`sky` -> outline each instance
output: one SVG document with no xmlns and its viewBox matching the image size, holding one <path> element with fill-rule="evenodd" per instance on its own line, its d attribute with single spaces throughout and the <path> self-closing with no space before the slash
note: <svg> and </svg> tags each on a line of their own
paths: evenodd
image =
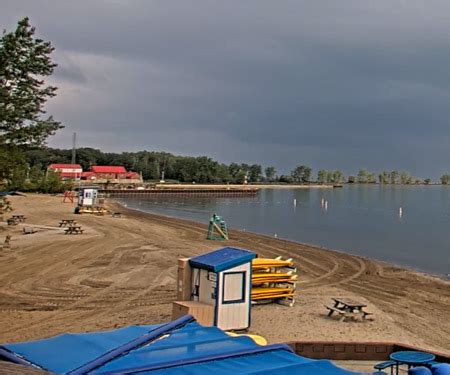
<svg viewBox="0 0 450 375">
<path fill-rule="evenodd" d="M 178 155 L 207 155 L 223 163 L 242 162 L 273 166 L 281 173 L 289 172 L 301 163 L 311 166 L 315 172 L 320 169 L 338 169 L 355 174 L 361 167 L 376 171 L 397 169 L 409 171 L 415 176 L 436 178 L 450 170 L 450 1 L 446 0 L 229 0 L 225 1 L 205 0 L 84 0 L 1 0 L 0 27 L 12 31 L 21 17 L 29 16 L 38 36 L 51 42 L 55 48 L 53 57 L 58 66 L 48 82 L 58 87 L 58 95 L 47 103 L 46 110 L 66 126 L 47 142 L 52 147 L 71 148 L 72 134 L 76 131 L 78 147 L 92 147 L 111 152 L 147 150 L 171 152 Z"/>
</svg>

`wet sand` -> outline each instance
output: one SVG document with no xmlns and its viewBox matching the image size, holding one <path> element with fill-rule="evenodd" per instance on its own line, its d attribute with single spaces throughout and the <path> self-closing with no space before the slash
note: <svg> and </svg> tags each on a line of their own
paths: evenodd
<svg viewBox="0 0 450 375">
<path fill-rule="evenodd" d="M 169 321 L 171 317 L 171 304 L 176 298 L 177 257 L 188 257 L 224 246 L 233 246 L 252 250 L 262 256 L 275 256 L 292 257 L 296 263 L 299 277 L 294 308 L 275 304 L 253 307 L 251 332 L 265 336 L 270 343 L 303 340 L 386 341 L 403 343 L 450 354 L 450 282 L 445 280 L 364 258 L 245 232 L 230 231 L 231 240 L 226 242 L 206 241 L 206 225 L 132 211 L 110 204 L 111 210 L 123 212 L 123 217 L 73 215 L 74 204 L 62 203 L 62 196 L 29 195 L 25 197 L 11 197 L 16 214 L 26 214 L 27 223 L 12 227 L 2 223 L 0 227 L 0 243 L 8 233 L 12 235 L 11 249 L 0 249 L 0 343 L 21 341 L 42 338 L 66 332 L 80 332 L 115 328 L 132 324 L 149 324 Z M 367 303 L 367 310 L 373 313 L 374 320 L 363 322 L 343 322 L 327 317 L 325 305 L 330 305 L 332 297 L 349 297 Z M 63 229 L 58 227 L 59 220 L 74 218 L 85 230 L 83 235 L 65 235 Z M 33 226 L 39 231 L 34 234 L 22 235 L 23 226 Z"/>
</svg>

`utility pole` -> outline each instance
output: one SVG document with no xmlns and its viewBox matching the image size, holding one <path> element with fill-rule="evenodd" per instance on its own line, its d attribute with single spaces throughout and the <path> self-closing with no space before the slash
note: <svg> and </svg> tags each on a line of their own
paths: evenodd
<svg viewBox="0 0 450 375">
<path fill-rule="evenodd" d="M 72 156 L 71 163 L 74 164 L 76 163 L 76 132 L 73 133 L 72 146 Z"/>
</svg>

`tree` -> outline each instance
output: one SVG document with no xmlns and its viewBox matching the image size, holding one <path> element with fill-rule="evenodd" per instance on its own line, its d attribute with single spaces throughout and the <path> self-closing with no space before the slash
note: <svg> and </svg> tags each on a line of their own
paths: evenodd
<svg viewBox="0 0 450 375">
<path fill-rule="evenodd" d="M 318 173 L 317 181 L 320 183 L 324 183 L 327 182 L 327 178 L 328 172 L 325 170 L 319 170 Z"/>
<path fill-rule="evenodd" d="M 412 182 L 412 178 L 408 172 L 402 172 L 400 175 L 400 180 L 401 184 L 410 184 Z"/>
<path fill-rule="evenodd" d="M 432 182 L 431 178 L 428 178 L 424 179 L 424 184 L 428 185 Z"/>
<path fill-rule="evenodd" d="M 378 179 L 379 177 L 379 183 L 382 184 L 388 184 L 389 182 L 389 173 L 387 171 L 383 171 L 383 172 L 379 174 Z"/>
<path fill-rule="evenodd" d="M 390 183 L 392 184 L 396 184 L 398 181 L 399 174 L 398 171 L 395 170 L 390 172 Z"/>
<path fill-rule="evenodd" d="M 276 171 L 274 167 L 270 166 L 265 168 L 265 174 L 267 181 L 272 182 L 276 179 L 275 178 Z"/>
<path fill-rule="evenodd" d="M 342 182 L 344 178 L 344 177 L 343 173 L 339 170 L 337 170 L 333 172 L 333 182 L 338 183 Z"/>
<path fill-rule="evenodd" d="M 262 169 L 261 165 L 255 164 L 254 164 L 249 167 L 249 182 L 259 182 L 260 178 L 261 180 Z"/>
<path fill-rule="evenodd" d="M 3 144 L 20 146 L 25 145 L 42 145 L 48 136 L 54 134 L 56 130 L 62 127 L 59 122 L 54 121 L 52 116 L 41 118 L 45 112 L 43 108 L 48 98 L 55 96 L 56 86 L 46 86 L 41 78 L 52 74 L 56 64 L 51 61 L 50 54 L 54 49 L 49 42 L 34 38 L 35 28 L 30 26 L 28 18 L 26 17 L 19 21 L 16 30 L 8 33 L 4 32 L 0 40 L 0 142 Z"/>
<path fill-rule="evenodd" d="M 450 182 L 450 176 L 449 174 L 445 174 L 443 175 L 442 175 L 440 179 L 442 184 L 444 185 L 448 185 Z"/>
<path fill-rule="evenodd" d="M 361 169 L 358 174 L 357 177 L 357 182 L 360 183 L 366 183 L 368 182 L 368 178 L 369 172 L 365 169 Z"/>
<path fill-rule="evenodd" d="M 311 168 L 304 165 L 299 165 L 301 166 L 297 166 L 291 173 L 291 176 L 294 182 L 300 183 L 301 182 L 305 183 L 310 181 L 312 172 Z"/>
</svg>

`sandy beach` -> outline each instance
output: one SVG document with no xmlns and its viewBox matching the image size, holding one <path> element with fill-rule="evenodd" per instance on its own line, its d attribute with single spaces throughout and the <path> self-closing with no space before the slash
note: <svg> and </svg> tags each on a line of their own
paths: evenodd
<svg viewBox="0 0 450 375">
<path fill-rule="evenodd" d="M 230 230 L 231 241 L 215 242 L 206 240 L 206 225 L 136 212 L 108 203 L 112 210 L 123 212 L 123 217 L 73 215 L 74 204 L 62 203 L 62 196 L 27 195 L 26 197 L 10 197 L 16 214 L 23 214 L 28 218 L 24 224 L 8 227 L 4 221 L 0 227 L 0 244 L 8 233 L 12 235 L 11 248 L 0 250 L 0 343 L 21 341 L 42 338 L 66 332 L 79 332 L 107 329 L 134 324 L 148 324 L 165 322 L 171 319 L 172 302 L 176 297 L 177 257 L 188 257 L 224 246 L 233 246 L 251 250 L 262 256 L 273 256 L 293 257 L 298 268 L 299 282 L 297 286 L 295 307 L 289 307 L 276 304 L 253 307 L 251 332 L 262 335 L 271 343 L 304 340 L 386 341 L 403 343 L 450 354 L 450 282 L 369 259 L 244 232 Z M 366 322 L 343 322 L 327 317 L 324 305 L 330 305 L 332 297 L 349 297 L 366 303 L 374 319 Z M 75 219 L 85 230 L 84 234 L 68 236 L 58 224 L 61 219 Z M 24 226 L 33 226 L 39 232 L 27 235 L 21 234 Z M 4 214 L 5 219 L 12 215 Z"/>
</svg>

